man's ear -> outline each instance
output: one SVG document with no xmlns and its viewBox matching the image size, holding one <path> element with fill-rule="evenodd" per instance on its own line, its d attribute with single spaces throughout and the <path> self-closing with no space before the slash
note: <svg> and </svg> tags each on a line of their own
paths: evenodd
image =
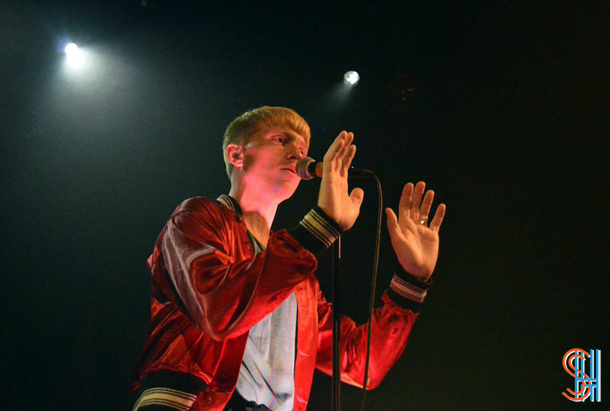
<svg viewBox="0 0 610 411">
<path fill-rule="evenodd" d="M 242 147 L 236 144 L 229 144 L 226 149 L 227 158 L 232 165 L 236 168 L 243 168 L 243 162 Z"/>
</svg>

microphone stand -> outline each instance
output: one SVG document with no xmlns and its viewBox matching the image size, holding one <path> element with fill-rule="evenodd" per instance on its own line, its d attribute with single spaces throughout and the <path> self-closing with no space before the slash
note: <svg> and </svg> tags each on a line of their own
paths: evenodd
<svg viewBox="0 0 610 411">
<path fill-rule="evenodd" d="M 340 351 L 340 318 L 341 314 L 340 301 L 340 287 L 339 283 L 340 275 L 341 253 L 341 236 L 335 243 L 332 251 L 333 255 L 332 272 L 331 276 L 332 280 L 332 309 L 333 313 L 332 370 L 332 383 L 331 406 L 332 411 L 340 411 L 340 386 L 341 382 Z M 306 157 L 299 161 L 296 167 L 296 172 L 298 176 L 305 180 L 309 180 L 316 176 L 321 177 L 323 163 L 316 163 L 312 158 Z M 363 178 L 362 177 L 372 176 L 377 179 L 370 170 L 362 169 L 357 169 L 351 166 L 349 169 L 349 177 Z M 367 345 L 367 356 L 365 368 L 364 387 L 366 387 L 366 382 L 368 374 L 369 356 L 369 349 Z M 370 345 L 370 320 L 369 323 L 369 334 L 368 345 Z M 377 249 L 377 257 L 379 248 L 379 238 L 378 236 Z M 373 278 L 376 279 L 376 273 Z"/>
<path fill-rule="evenodd" d="M 340 275 L 341 253 L 341 237 L 339 237 L 333 246 L 332 281 L 332 296 L 333 318 L 333 346 L 332 375 L 331 407 L 332 411 L 340 411 L 341 407 L 340 388 L 341 380 L 340 375 L 341 371 L 340 364 L 340 317 L 341 313 L 340 308 L 340 287 L 339 283 Z"/>
<path fill-rule="evenodd" d="M 333 356 L 332 365 L 332 392 L 331 407 L 332 411 L 340 411 L 341 407 L 340 388 L 341 380 L 340 353 L 340 319 L 341 315 L 340 298 L 341 298 L 339 281 L 340 277 L 341 255 L 341 238 L 340 236 L 333 246 L 332 283 L 333 330 L 333 344 L 332 352 Z M 365 169 L 357 169 L 350 167 L 349 172 L 351 178 L 361 178 L 369 176 L 373 176 L 377 182 L 380 196 L 381 196 L 380 185 L 379 181 L 372 171 Z M 368 376 L 370 340 L 370 321 L 369 319 L 367 354 L 365 369 L 364 386 L 366 391 L 366 381 Z M 379 253 L 379 234 L 378 232 L 377 249 L 377 257 Z M 376 281 L 376 269 L 372 281 Z M 380 222 L 378 222 L 378 229 L 379 231 Z M 373 304 L 373 296 L 370 303 Z M 369 313 L 372 314 L 372 307 Z M 363 410 L 364 408 L 364 399 L 363 401 Z M 380 208 L 382 204 L 380 201 Z"/>
</svg>

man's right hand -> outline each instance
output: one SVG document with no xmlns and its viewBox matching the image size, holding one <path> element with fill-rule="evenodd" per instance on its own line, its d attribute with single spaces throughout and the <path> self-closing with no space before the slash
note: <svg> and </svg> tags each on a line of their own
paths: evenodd
<svg viewBox="0 0 610 411">
<path fill-rule="evenodd" d="M 364 191 L 360 188 L 355 188 L 348 196 L 348 170 L 354 157 L 356 150 L 356 146 L 352 144 L 354 137 L 352 132 L 342 131 L 329 148 L 323 159 L 324 166 L 322 179 L 318 201 L 318 206 L 330 217 L 339 224 L 344 231 L 349 230 L 353 225 L 357 219 L 364 196 Z"/>
</svg>

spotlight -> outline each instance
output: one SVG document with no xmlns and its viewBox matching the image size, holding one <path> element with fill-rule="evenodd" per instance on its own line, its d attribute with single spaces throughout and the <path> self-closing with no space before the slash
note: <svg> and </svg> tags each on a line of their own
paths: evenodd
<svg viewBox="0 0 610 411">
<path fill-rule="evenodd" d="M 70 43 L 65 46 L 64 51 L 67 57 L 67 62 L 72 66 L 80 66 L 84 60 L 84 54 L 75 43 Z"/>
<path fill-rule="evenodd" d="M 69 56 L 73 56 L 79 54 L 80 50 L 76 44 L 74 43 L 69 43 L 69 44 L 65 46 L 64 50 L 67 55 Z"/>
<path fill-rule="evenodd" d="M 353 86 L 357 84 L 360 78 L 358 73 L 355 71 L 349 71 L 345 73 L 344 78 L 344 83 L 350 86 Z"/>
</svg>

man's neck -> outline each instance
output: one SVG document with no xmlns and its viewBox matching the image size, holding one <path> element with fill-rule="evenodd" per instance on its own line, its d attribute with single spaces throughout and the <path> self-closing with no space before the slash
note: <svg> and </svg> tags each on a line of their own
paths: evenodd
<svg viewBox="0 0 610 411">
<path fill-rule="evenodd" d="M 273 222 L 279 203 L 270 202 L 269 197 L 262 194 L 260 190 L 249 190 L 242 186 L 233 184 L 229 194 L 237 201 L 242 210 L 245 222 L 250 232 L 263 246 L 267 246 L 271 226 Z"/>
</svg>

